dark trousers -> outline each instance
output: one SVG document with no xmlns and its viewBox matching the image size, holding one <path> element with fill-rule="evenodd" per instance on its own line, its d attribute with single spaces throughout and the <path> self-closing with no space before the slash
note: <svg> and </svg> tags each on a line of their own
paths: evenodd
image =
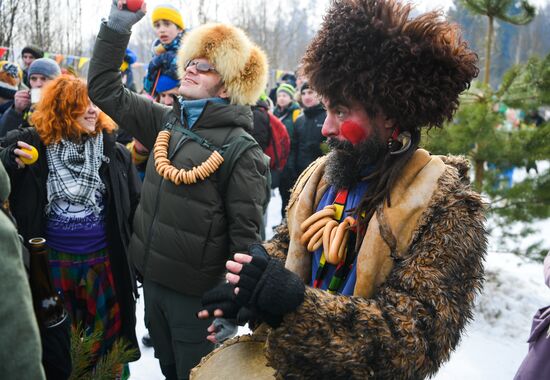
<svg viewBox="0 0 550 380">
<path fill-rule="evenodd" d="M 198 364 L 202 358 L 214 349 L 214 345 L 206 340 L 207 328 L 213 320 L 197 320 L 196 313 L 203 308 L 199 297 L 187 296 L 154 282 L 145 280 L 143 284 L 145 308 L 145 322 L 150 334 L 155 352 L 155 357 L 159 360 L 162 371 L 167 380 L 176 380 L 188 379 L 190 370 Z"/>
</svg>

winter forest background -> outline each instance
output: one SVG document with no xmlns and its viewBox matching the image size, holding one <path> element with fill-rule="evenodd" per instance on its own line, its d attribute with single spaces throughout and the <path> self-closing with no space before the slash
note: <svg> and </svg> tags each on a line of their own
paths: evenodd
<svg viewBox="0 0 550 380">
<path fill-rule="evenodd" d="M 437 375 L 436 379 L 511 379 L 527 350 L 526 342 L 532 316 L 538 308 L 550 303 L 550 290 L 543 285 L 541 261 L 550 249 L 550 164 L 550 0 L 541 0 L 532 4 L 526 1 L 490 0 L 495 7 L 487 9 L 488 0 L 448 0 L 444 8 L 448 17 L 461 25 L 466 39 L 479 56 L 480 75 L 463 97 L 456 117 L 441 130 L 429 130 L 423 138 L 425 148 L 436 154 L 461 154 L 469 157 L 473 167 L 471 175 L 477 189 L 483 192 L 489 212 L 488 225 L 491 235 L 485 289 L 477 301 L 476 316 L 451 360 Z M 269 85 L 274 85 L 278 73 L 295 70 L 304 51 L 319 25 L 328 0 L 149 0 L 150 10 L 158 3 L 171 3 L 181 9 L 187 29 L 209 21 L 230 22 L 243 28 L 268 54 L 272 71 Z M 110 0 L 0 0 L 0 46 L 7 49 L 4 59 L 18 62 L 21 48 L 28 43 L 36 44 L 84 77 L 88 71 L 86 61 L 68 57 L 90 57 L 100 20 L 108 15 Z M 150 22 L 142 21 L 134 28 L 129 47 L 138 55 L 138 62 L 147 63 L 150 58 L 150 48 L 154 35 Z M 132 379 L 155 379 L 159 373 L 151 353 L 144 347 L 144 358 L 134 365 Z M 134 66 L 135 77 L 142 78 L 143 64 Z M 269 225 L 275 225 L 280 219 L 272 211 Z M 277 210 L 279 199 L 275 196 L 269 210 Z M 426 10 L 427 0 L 419 8 Z"/>
<path fill-rule="evenodd" d="M 245 29 L 269 55 L 271 68 L 294 71 L 305 48 L 313 35 L 328 2 L 316 0 L 295 1 L 285 0 L 170 0 L 163 0 L 181 8 L 186 26 L 191 27 L 210 21 L 228 21 Z M 33 43 L 51 52 L 77 56 L 90 56 L 100 18 L 108 16 L 109 0 L 93 0 L 1 0 L 0 8 L 0 46 L 12 47 L 11 60 L 26 43 Z M 506 70 L 536 54 L 542 56 L 550 52 L 550 22 L 550 3 L 541 4 L 534 19 L 526 26 L 516 26 L 497 20 L 492 69 L 493 77 L 491 83 L 496 86 Z M 452 0 L 448 12 L 449 17 L 462 25 L 467 39 L 483 60 L 484 45 L 486 36 L 486 21 L 469 13 L 460 1 Z M 148 62 L 153 34 L 150 22 L 141 22 L 135 27 L 130 46 L 137 54 L 142 62 Z M 149 1 L 151 9 L 156 1 Z M 518 7 L 510 13 L 520 12 Z M 90 18 L 96 21 L 90 26 Z"/>
</svg>

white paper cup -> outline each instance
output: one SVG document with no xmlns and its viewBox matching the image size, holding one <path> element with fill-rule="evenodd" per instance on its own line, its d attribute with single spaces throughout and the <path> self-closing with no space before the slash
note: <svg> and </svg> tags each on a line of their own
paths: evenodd
<svg viewBox="0 0 550 380">
<path fill-rule="evenodd" d="M 31 99 L 31 103 L 34 104 L 38 103 L 40 101 L 41 95 L 41 88 L 34 88 L 30 90 Z"/>
</svg>

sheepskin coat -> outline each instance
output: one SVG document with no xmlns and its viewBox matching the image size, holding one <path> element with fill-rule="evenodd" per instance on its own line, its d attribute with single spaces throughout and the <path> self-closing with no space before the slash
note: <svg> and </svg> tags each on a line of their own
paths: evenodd
<svg viewBox="0 0 550 380">
<path fill-rule="evenodd" d="M 325 291 L 306 287 L 304 301 L 295 312 L 286 315 L 280 327 L 271 330 L 267 335 L 266 354 L 269 364 L 275 368 L 279 378 L 325 379 L 420 379 L 434 374 L 456 347 L 466 324 L 471 319 L 475 295 L 481 288 L 483 276 L 483 262 L 486 251 L 486 231 L 484 225 L 484 205 L 481 198 L 469 185 L 467 163 L 463 158 L 431 156 L 420 148 L 412 157 L 391 192 L 392 206 L 388 207 L 386 202 L 378 207 L 368 226 L 357 259 L 357 280 L 353 296 L 332 295 Z M 299 224 L 314 212 L 328 185 L 323 177 L 326 158 L 322 157 L 310 165 L 298 180 L 289 203 L 287 224 L 280 227 L 277 234 L 266 246 L 271 255 L 286 258 L 286 266 L 309 283 L 312 256 L 299 242 L 301 234 Z"/>
</svg>

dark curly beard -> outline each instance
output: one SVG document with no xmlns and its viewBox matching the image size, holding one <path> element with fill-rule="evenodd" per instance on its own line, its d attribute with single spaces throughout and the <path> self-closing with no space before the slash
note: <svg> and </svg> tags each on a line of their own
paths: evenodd
<svg viewBox="0 0 550 380">
<path fill-rule="evenodd" d="M 330 149 L 327 158 L 327 162 L 324 176 L 328 183 L 338 189 L 349 188 L 358 182 L 365 174 L 365 169 L 369 166 L 375 165 L 378 161 L 383 159 L 387 150 L 386 143 L 376 133 L 370 138 L 355 146 L 347 141 L 341 141 L 330 137 L 327 142 Z"/>
</svg>

